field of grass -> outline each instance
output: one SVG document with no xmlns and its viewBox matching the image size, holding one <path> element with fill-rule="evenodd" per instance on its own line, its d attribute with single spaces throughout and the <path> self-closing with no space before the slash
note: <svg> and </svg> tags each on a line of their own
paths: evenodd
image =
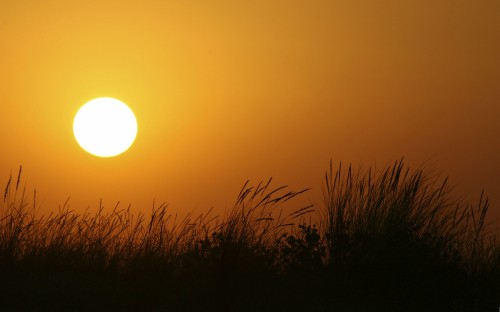
<svg viewBox="0 0 500 312">
<path fill-rule="evenodd" d="M 118 205 L 112 209 L 99 208 L 96 213 L 72 211 L 67 204 L 48 215 L 37 215 L 36 210 L 36 194 L 26 194 L 20 185 L 21 173 L 7 182 L 0 206 L 0 310 L 68 310 L 252 311 L 497 311 L 500 306 L 500 244 L 498 232 L 487 226 L 486 217 L 489 204 L 484 195 L 476 204 L 469 204 L 453 194 L 447 183 L 421 168 L 412 170 L 399 161 L 379 171 L 330 166 L 325 176 L 323 205 L 296 208 L 293 200 L 308 190 L 291 191 L 286 187 L 272 187 L 271 180 L 252 186 L 247 182 L 242 188 L 232 209 L 225 216 L 215 216 L 212 211 L 178 220 L 162 205 L 153 208 L 150 214 L 134 214 Z"/>
</svg>

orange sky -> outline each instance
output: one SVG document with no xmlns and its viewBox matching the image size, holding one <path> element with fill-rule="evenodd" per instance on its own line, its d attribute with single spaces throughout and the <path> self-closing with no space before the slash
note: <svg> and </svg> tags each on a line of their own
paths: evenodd
<svg viewBox="0 0 500 312">
<path fill-rule="evenodd" d="M 113 206 L 119 200 L 138 209 L 150 209 L 153 200 L 169 202 L 174 211 L 204 211 L 211 207 L 229 208 L 246 179 L 259 180 L 274 177 L 277 185 L 288 184 L 294 189 L 313 187 L 306 200 L 319 202 L 322 178 L 330 158 L 359 165 L 384 165 L 403 156 L 415 167 L 425 162 L 443 175 L 450 175 L 458 190 L 476 197 L 484 187 L 493 202 L 492 213 L 500 218 L 500 0 L 455 1 L 367 1 L 268 1 L 135 1 L 1 0 L 0 5 L 0 181 L 4 181 L 22 165 L 29 189 L 36 188 L 44 210 L 55 209 L 70 196 L 73 209 L 97 206 L 101 197 L 107 206 Z M 73 117 L 79 107 L 89 100 L 102 96 L 115 97 L 125 102 L 135 111 L 139 125 L 138 137 L 131 149 L 119 157 L 107 159 L 97 158 L 85 152 L 77 145 L 72 132 Z"/>
</svg>

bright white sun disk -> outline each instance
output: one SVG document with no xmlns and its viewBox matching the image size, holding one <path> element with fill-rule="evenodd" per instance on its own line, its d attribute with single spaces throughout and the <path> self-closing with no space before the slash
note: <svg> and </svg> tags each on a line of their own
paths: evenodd
<svg viewBox="0 0 500 312">
<path fill-rule="evenodd" d="M 112 98 L 105 97 L 92 100 L 80 108 L 75 117 L 73 125 L 73 129 L 76 140 L 83 149 L 96 156 L 103 157 L 112 157 L 120 154 L 124 152 L 131 146 L 135 139 L 137 134 L 137 122 L 134 114 L 130 108 L 122 102 Z"/>
</svg>

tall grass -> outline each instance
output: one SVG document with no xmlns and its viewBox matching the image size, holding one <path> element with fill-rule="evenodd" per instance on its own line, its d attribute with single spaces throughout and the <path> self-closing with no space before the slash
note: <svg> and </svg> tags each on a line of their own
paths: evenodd
<svg viewBox="0 0 500 312">
<path fill-rule="evenodd" d="M 295 210 L 285 216 L 285 211 L 279 206 L 308 190 L 283 192 L 286 187 L 270 189 L 271 179 L 254 187 L 250 186 L 246 183 L 238 196 L 234 207 L 223 217 L 213 216 L 212 210 L 195 217 L 189 214 L 181 220 L 167 211 L 169 206 L 165 204 L 153 208 L 148 219 L 144 213 L 133 215 L 130 208 L 120 209 L 118 204 L 107 212 L 102 205 L 102 200 L 96 213 L 92 214 L 87 211 L 79 213 L 71 209 L 68 200 L 56 212 L 52 212 L 47 216 L 36 216 L 36 198 L 31 205 L 27 202 L 25 189 L 19 190 L 20 173 L 14 190 L 11 189 L 12 176 L 8 181 L 0 211 L 0 247 L 2 259 L 15 261 L 33 257 L 39 258 L 54 253 L 61 255 L 62 253 L 73 254 L 79 264 L 84 260 L 105 265 L 125 265 L 140 258 L 172 259 L 200 247 L 200 243 L 225 246 L 232 245 L 247 245 L 252 248 L 259 246 L 272 246 L 287 229 L 295 224 L 291 221 L 313 210 L 311 205 Z"/>
<path fill-rule="evenodd" d="M 486 228 L 486 215 L 489 208 L 489 202 L 482 192 L 478 205 L 465 204 L 451 197 L 451 190 L 446 179 L 440 181 L 425 174 L 422 168 L 412 171 L 401 160 L 383 170 L 379 175 L 371 169 L 354 171 L 350 165 L 344 172 L 341 163 L 335 173 L 330 163 L 330 169 L 325 178 L 324 200 L 326 208 L 323 215 L 326 224 L 325 233 L 329 238 L 328 243 L 329 255 L 333 258 L 342 253 L 342 248 L 352 245 L 350 241 L 360 236 L 370 237 L 392 236 L 398 239 L 404 237 L 438 243 L 443 247 L 442 251 L 458 253 L 467 263 L 472 264 L 491 246 L 485 244 L 489 234 Z"/>
<path fill-rule="evenodd" d="M 401 309 L 423 310 L 431 306 L 443 310 L 451 310 L 454 304 L 459 311 L 482 311 L 486 306 L 493 307 L 500 303 L 500 247 L 497 233 L 490 231 L 486 224 L 486 217 L 489 206 L 489 200 L 482 194 L 477 204 L 464 203 L 462 198 L 454 196 L 447 179 L 440 180 L 430 175 L 422 168 L 412 171 L 400 160 L 378 172 L 370 168 L 363 170 L 355 170 L 349 165 L 345 170 L 340 163 L 335 171 L 332 164 L 325 176 L 324 193 L 325 208 L 322 212 L 323 230 L 327 252 L 327 261 L 333 269 L 336 278 L 350 280 L 344 282 L 357 284 L 361 291 L 355 292 L 354 297 L 364 296 L 368 302 L 390 301 Z M 368 285 L 362 286 L 365 282 L 381 289 L 372 297 Z M 485 293 L 489 293 L 490 302 L 481 297 Z M 345 273 L 351 274 L 346 278 Z"/>
<path fill-rule="evenodd" d="M 119 204 L 108 210 L 100 204 L 96 213 L 73 211 L 68 201 L 49 215 L 38 215 L 35 191 L 30 201 L 21 183 L 21 168 L 16 178 L 9 177 L 0 207 L 0 307 L 27 308 L 33 307 L 75 309 L 103 308 L 116 310 L 134 307 L 180 311 L 218 308 L 223 311 L 283 310 L 340 311 L 480 311 L 500 305 L 500 247 L 498 236 L 485 224 L 489 203 L 483 194 L 477 204 L 471 205 L 454 196 L 446 178 L 441 181 L 421 169 L 410 170 L 401 160 L 379 172 L 340 167 L 334 170 L 332 163 L 324 179 L 324 206 L 297 206 L 293 200 L 308 190 L 290 191 L 285 187 L 271 188 L 271 179 L 255 186 L 245 183 L 237 197 L 234 206 L 221 217 L 210 210 L 203 214 L 178 219 L 166 204 L 153 207 L 150 214 L 133 214 L 130 208 L 121 208 Z M 318 224 L 305 221 L 312 215 Z"/>
</svg>

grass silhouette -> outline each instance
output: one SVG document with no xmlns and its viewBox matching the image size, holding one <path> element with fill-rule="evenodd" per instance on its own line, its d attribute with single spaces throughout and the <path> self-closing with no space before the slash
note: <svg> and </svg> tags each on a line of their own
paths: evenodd
<svg viewBox="0 0 500 312">
<path fill-rule="evenodd" d="M 30 204 L 24 188 L 20 188 L 21 169 L 16 179 L 8 179 L 0 209 L 0 308 L 30 310 L 138 310 L 193 311 L 201 310 L 238 311 L 477 311 L 496 310 L 500 304 L 500 246 L 497 235 L 485 224 L 489 202 L 483 195 L 476 205 L 464 204 L 462 199 L 454 197 L 446 179 L 441 182 L 423 169 L 410 170 L 401 160 L 380 171 L 333 168 L 332 163 L 325 177 L 323 206 L 308 206 L 292 209 L 294 199 L 308 190 L 290 191 L 285 187 L 271 188 L 271 179 L 254 186 L 245 183 L 232 209 L 222 217 L 215 216 L 212 211 L 196 216 L 191 215 L 179 220 L 169 212 L 165 204 L 153 208 L 150 215 L 131 213 L 130 208 L 122 209 L 117 205 L 109 211 L 100 206 L 96 213 L 78 213 L 70 209 L 68 202 L 48 216 L 37 216 L 36 191 Z"/>
</svg>

